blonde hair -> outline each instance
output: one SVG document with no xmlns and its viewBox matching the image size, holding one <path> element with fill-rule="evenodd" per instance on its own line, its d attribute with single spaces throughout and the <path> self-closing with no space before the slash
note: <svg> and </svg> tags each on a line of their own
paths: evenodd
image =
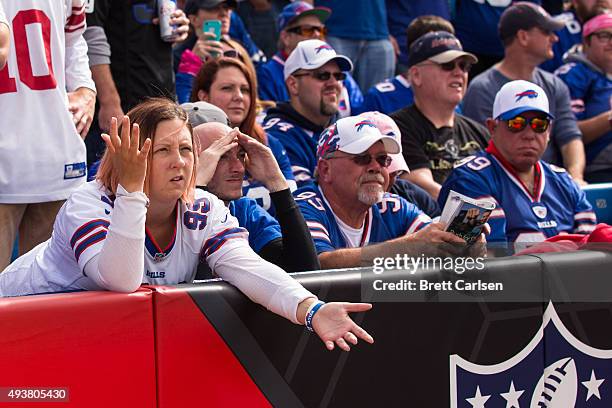
<svg viewBox="0 0 612 408">
<path fill-rule="evenodd" d="M 140 127 L 139 142 L 139 148 L 142 148 L 145 140 L 149 137 L 153 145 L 158 124 L 164 121 L 177 119 L 184 122 L 190 133 L 192 142 L 195 150 L 195 143 L 192 128 L 188 121 L 186 112 L 172 100 L 165 98 L 150 98 L 136 106 L 126 114 L 130 119 L 131 124 L 137 123 Z M 120 175 L 118 169 L 114 166 L 108 148 L 102 157 L 96 177 L 102 184 L 114 194 L 116 193 Z M 194 200 L 197 162 L 197 156 L 194 151 L 194 157 L 192 174 L 186 190 L 180 198 L 184 201 L 191 204 Z M 144 193 L 149 195 L 149 179 L 151 166 L 148 164 L 144 185 Z M 147 162 L 151 164 L 153 148 L 150 148 L 148 155 Z M 122 127 L 120 118 L 118 118 L 119 122 L 119 127 L 118 132 L 121 138 Z"/>
</svg>

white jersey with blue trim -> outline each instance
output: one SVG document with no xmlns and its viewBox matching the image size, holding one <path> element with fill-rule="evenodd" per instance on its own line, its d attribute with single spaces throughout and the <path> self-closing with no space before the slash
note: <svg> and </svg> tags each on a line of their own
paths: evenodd
<svg viewBox="0 0 612 408">
<path fill-rule="evenodd" d="M 55 221 L 52 237 L 15 261 L 0 276 L 0 296 L 17 296 L 22 294 L 55 292 L 84 289 L 89 290 L 101 289 L 84 272 L 86 264 L 102 250 L 111 220 L 115 197 L 96 180 L 85 184 L 75 191 L 60 210 Z M 216 261 L 227 251 L 242 246 L 248 248 L 248 233 L 229 212 L 224 203 L 210 193 L 197 189 L 193 205 L 179 201 L 174 235 L 169 245 L 163 249 L 159 247 L 147 230 L 145 236 L 143 283 L 158 284 L 174 284 L 193 280 L 200 260 L 209 264 L 213 270 Z"/>
<path fill-rule="evenodd" d="M 595 227 L 596 217 L 583 191 L 573 182 L 564 169 L 539 161 L 536 165 L 540 170 L 540 183 L 534 188 L 537 194 L 533 196 L 529 193 L 513 171 L 504 166 L 495 156 L 487 152 L 482 152 L 456 163 L 452 172 L 443 185 L 438 200 L 443 207 L 450 190 L 478 199 L 485 198 L 493 200 L 497 206 L 491 215 L 488 222 L 492 231 L 487 237 L 488 242 L 503 242 L 530 243 L 539 242 L 563 232 L 589 234 Z"/>
<path fill-rule="evenodd" d="M 423 213 L 417 206 L 394 194 L 385 193 L 381 202 L 372 206 L 368 211 L 365 219 L 360 246 L 387 241 L 420 230 L 431 222 L 430 217 Z M 328 251 L 349 247 L 334 214 L 318 185 L 310 184 L 299 189 L 294 193 L 295 199 L 303 214 L 312 237 L 318 254 Z"/>
<path fill-rule="evenodd" d="M 2 4 L 10 27 L 10 47 L 6 66 L 0 72 L 0 110 L 2 117 L 0 157 L 0 203 L 35 203 L 62 200 L 66 199 L 75 188 L 86 180 L 86 151 L 84 142 L 77 132 L 68 108 L 68 93 L 83 86 L 95 90 L 88 64 L 87 47 L 82 35 L 85 29 L 84 0 L 3 0 Z"/>
</svg>

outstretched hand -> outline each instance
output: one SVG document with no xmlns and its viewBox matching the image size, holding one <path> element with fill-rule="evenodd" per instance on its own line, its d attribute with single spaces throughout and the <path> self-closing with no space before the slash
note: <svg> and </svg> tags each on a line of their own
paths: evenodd
<svg viewBox="0 0 612 408">
<path fill-rule="evenodd" d="M 122 121 L 121 132 L 121 138 L 119 137 L 117 118 L 112 117 L 110 127 L 110 134 L 103 133 L 101 136 L 106 144 L 114 166 L 119 174 L 119 182 L 128 192 L 143 191 L 147 165 L 147 159 L 149 151 L 151 147 L 151 141 L 148 137 L 143 144 L 142 148 L 139 150 L 139 124 L 130 125 L 130 121 L 128 116 L 124 116 Z"/>
<path fill-rule="evenodd" d="M 354 322 L 348 315 L 349 312 L 363 312 L 371 309 L 373 305 L 366 303 L 331 302 L 324 305 L 314 316 L 312 324 L 315 331 L 325 345 L 328 350 L 333 350 L 336 344 L 341 349 L 345 351 L 350 351 L 350 345 L 356 345 L 359 338 L 369 343 L 373 343 L 374 339 L 363 329 Z"/>
</svg>

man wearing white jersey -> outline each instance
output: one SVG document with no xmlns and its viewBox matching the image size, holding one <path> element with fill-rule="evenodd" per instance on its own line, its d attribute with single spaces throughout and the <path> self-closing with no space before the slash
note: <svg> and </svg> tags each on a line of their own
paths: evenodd
<svg viewBox="0 0 612 408">
<path fill-rule="evenodd" d="M 84 0 L 3 0 L 3 5 L 10 31 L 10 49 L 6 65 L 0 72 L 0 111 L 3 115 L 0 130 L 0 230 L 0 269 L 8 265 L 15 237 L 19 230 L 19 253 L 24 253 L 50 236 L 55 215 L 69 194 L 85 180 L 85 146 L 79 134 L 86 135 L 93 116 L 95 89 L 88 66 L 87 47 L 82 35 L 85 27 Z"/>
</svg>

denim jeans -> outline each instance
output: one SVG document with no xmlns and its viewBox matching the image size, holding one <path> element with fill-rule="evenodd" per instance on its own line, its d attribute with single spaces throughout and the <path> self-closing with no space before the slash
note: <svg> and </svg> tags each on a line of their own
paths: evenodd
<svg viewBox="0 0 612 408">
<path fill-rule="evenodd" d="M 335 37 L 327 35 L 326 40 L 335 50 L 339 54 L 345 55 L 350 58 L 354 65 L 353 74 L 361 89 L 365 93 L 369 88 L 386 79 L 394 76 L 396 60 L 393 47 L 388 39 L 376 40 L 354 40 Z"/>
</svg>

